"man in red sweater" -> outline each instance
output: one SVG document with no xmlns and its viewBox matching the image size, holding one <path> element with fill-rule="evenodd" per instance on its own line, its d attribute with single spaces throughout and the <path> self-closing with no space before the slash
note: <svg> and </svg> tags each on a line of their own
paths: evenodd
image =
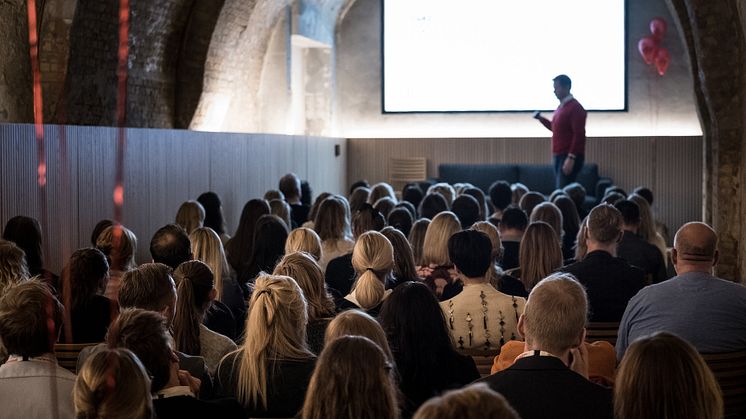
<svg viewBox="0 0 746 419">
<path fill-rule="evenodd" d="M 586 138 L 585 127 L 587 113 L 580 103 L 570 94 L 571 80 L 567 75 L 562 74 L 553 79 L 555 96 L 560 100 L 560 104 L 554 113 L 551 121 L 542 116 L 538 111 L 534 113 L 534 118 L 539 120 L 546 128 L 552 131 L 552 152 L 554 156 L 554 165 L 556 177 L 556 188 L 562 188 L 568 184 L 574 182 L 584 163 L 585 145 Z"/>
</svg>

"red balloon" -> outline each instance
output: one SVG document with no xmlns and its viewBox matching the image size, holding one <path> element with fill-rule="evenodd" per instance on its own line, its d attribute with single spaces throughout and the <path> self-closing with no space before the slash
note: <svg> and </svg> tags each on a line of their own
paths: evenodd
<svg viewBox="0 0 746 419">
<path fill-rule="evenodd" d="M 671 59 L 669 51 L 665 48 L 659 48 L 656 53 L 655 58 L 655 64 L 657 69 L 660 76 L 664 75 L 670 63 L 670 59 Z"/>
<path fill-rule="evenodd" d="M 654 60 L 658 49 L 658 45 L 654 38 L 650 36 L 645 36 L 639 40 L 638 45 L 638 49 L 646 64 L 652 64 Z"/>
<path fill-rule="evenodd" d="M 660 41 L 666 33 L 667 29 L 667 23 L 662 17 L 656 17 L 651 20 L 649 25 L 652 35 L 655 40 Z"/>
</svg>

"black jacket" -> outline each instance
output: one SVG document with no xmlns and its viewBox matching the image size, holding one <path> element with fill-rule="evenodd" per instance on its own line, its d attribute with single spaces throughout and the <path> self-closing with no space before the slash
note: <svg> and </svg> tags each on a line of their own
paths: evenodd
<svg viewBox="0 0 746 419">
<path fill-rule="evenodd" d="M 666 267 L 663 257 L 658 247 L 642 239 L 640 236 L 628 231 L 625 231 L 622 239 L 617 248 L 617 256 L 630 264 L 643 270 L 652 284 L 664 281 L 668 278 Z"/>
</svg>

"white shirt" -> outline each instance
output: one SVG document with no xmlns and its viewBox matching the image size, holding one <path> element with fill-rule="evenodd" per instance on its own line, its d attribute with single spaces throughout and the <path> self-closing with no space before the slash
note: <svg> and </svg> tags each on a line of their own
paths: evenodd
<svg viewBox="0 0 746 419">
<path fill-rule="evenodd" d="M 76 376 L 58 365 L 53 354 L 49 353 L 41 356 L 25 360 L 17 356 L 11 356 L 6 363 L 0 366 L 0 419 L 11 419 L 22 418 L 26 419 L 43 418 L 66 419 L 75 417 L 72 394 Z"/>
</svg>

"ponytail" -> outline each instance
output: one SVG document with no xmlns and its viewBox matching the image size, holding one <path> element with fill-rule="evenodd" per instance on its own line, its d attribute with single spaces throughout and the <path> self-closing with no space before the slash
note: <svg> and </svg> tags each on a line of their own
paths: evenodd
<svg viewBox="0 0 746 419">
<path fill-rule="evenodd" d="M 385 295 L 385 277 L 393 270 L 394 264 L 393 247 L 388 239 L 381 233 L 374 231 L 368 231 L 359 237 L 354 247 L 352 261 L 353 267 L 358 274 L 358 278 L 353 286 L 352 292 L 361 308 L 368 310 L 378 305 L 383 299 Z"/>
<path fill-rule="evenodd" d="M 176 312 L 173 323 L 173 331 L 176 350 L 189 355 L 199 356 L 201 352 L 200 335 L 200 328 L 204 314 L 210 301 L 210 294 L 214 285 L 213 276 L 209 267 L 200 261 L 189 261 L 178 266 L 173 275 L 176 284 L 177 294 L 177 301 Z"/>
<path fill-rule="evenodd" d="M 361 308 L 368 310 L 377 306 L 383 299 L 385 292 L 385 287 L 382 279 L 380 279 L 375 272 L 368 268 L 358 279 L 354 288 L 356 298 Z"/>
</svg>

